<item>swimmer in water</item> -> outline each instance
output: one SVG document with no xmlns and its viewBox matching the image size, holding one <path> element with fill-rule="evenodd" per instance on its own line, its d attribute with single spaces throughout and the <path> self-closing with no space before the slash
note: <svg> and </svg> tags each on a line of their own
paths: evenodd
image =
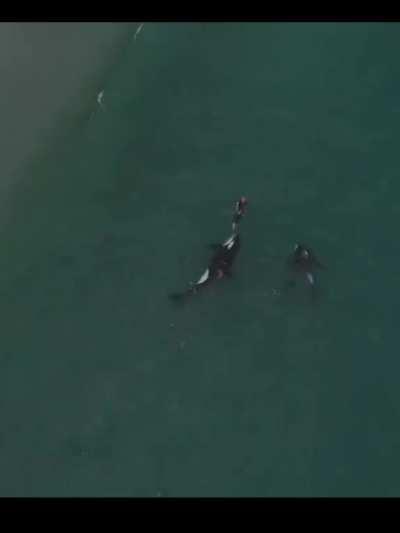
<svg viewBox="0 0 400 533">
<path fill-rule="evenodd" d="M 247 201 L 246 197 L 242 196 L 236 203 L 235 201 L 234 209 L 234 213 L 232 221 L 232 228 L 233 232 L 235 232 L 242 217 L 244 216 L 247 205 Z"/>
</svg>

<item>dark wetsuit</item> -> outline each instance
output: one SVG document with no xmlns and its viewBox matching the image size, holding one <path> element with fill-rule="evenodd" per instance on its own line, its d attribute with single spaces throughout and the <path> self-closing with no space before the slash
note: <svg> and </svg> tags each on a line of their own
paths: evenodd
<svg viewBox="0 0 400 533">
<path fill-rule="evenodd" d="M 239 223 L 245 212 L 245 207 L 247 203 L 247 201 L 243 196 L 240 200 L 235 203 L 234 210 L 234 214 L 232 220 L 232 227 L 233 231 L 236 231 L 236 229 Z"/>
</svg>

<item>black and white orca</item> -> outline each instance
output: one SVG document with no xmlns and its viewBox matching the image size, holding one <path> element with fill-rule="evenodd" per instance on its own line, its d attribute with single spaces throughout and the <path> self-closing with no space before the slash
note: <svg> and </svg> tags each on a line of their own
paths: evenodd
<svg viewBox="0 0 400 533">
<path fill-rule="evenodd" d="M 294 273 L 305 276 L 306 281 L 312 291 L 313 297 L 315 294 L 316 283 L 315 274 L 315 269 L 324 269 L 326 268 L 316 257 L 313 251 L 308 247 L 303 244 L 296 244 L 293 252 L 288 259 L 288 264 Z M 287 286 L 294 286 L 295 283 L 293 279 L 288 282 Z"/>
<path fill-rule="evenodd" d="M 238 224 L 244 213 L 245 206 L 248 202 L 244 196 L 239 201 L 235 203 L 235 208 L 232 223 L 233 232 L 230 237 L 221 244 L 211 244 L 209 245 L 214 251 L 207 268 L 198 280 L 190 285 L 189 289 L 181 293 L 173 293 L 169 295 L 170 298 L 177 301 L 182 300 L 189 296 L 194 294 L 214 281 L 232 277 L 232 267 L 235 260 L 240 249 L 240 236 L 238 232 Z"/>
</svg>

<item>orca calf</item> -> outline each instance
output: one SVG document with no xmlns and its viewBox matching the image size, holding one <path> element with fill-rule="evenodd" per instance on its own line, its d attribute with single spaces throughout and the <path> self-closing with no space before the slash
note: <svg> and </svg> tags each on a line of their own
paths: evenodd
<svg viewBox="0 0 400 533">
<path fill-rule="evenodd" d="M 314 299 L 316 290 L 315 273 L 315 269 L 324 269 L 326 268 L 316 257 L 313 251 L 308 247 L 302 244 L 296 244 L 293 252 L 288 259 L 288 265 L 294 273 L 299 274 L 305 277 L 306 281 L 312 292 L 312 296 Z M 295 281 L 292 279 L 287 284 L 288 288 L 295 285 Z"/>
<path fill-rule="evenodd" d="M 210 284 L 211 282 L 232 276 L 232 267 L 235 260 L 240 249 L 240 237 L 238 231 L 239 222 L 244 214 L 247 201 L 246 197 L 241 197 L 239 201 L 235 203 L 232 225 L 233 233 L 228 239 L 221 244 L 213 244 L 209 245 L 214 251 L 207 268 L 197 282 L 191 283 L 189 288 L 185 291 L 180 293 L 173 293 L 169 295 L 169 298 L 176 301 L 181 301 L 198 292 L 198 290 Z"/>
</svg>

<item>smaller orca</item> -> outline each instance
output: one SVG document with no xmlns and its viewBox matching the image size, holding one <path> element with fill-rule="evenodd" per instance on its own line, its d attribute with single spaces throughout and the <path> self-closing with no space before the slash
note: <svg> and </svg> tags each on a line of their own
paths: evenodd
<svg viewBox="0 0 400 533">
<path fill-rule="evenodd" d="M 288 265 L 294 273 L 304 275 L 308 285 L 311 289 L 313 298 L 315 295 L 315 290 L 316 286 L 315 279 L 315 269 L 324 269 L 326 268 L 316 257 L 313 251 L 308 247 L 303 244 L 296 244 L 293 252 L 288 259 Z M 292 278 L 287 284 L 288 287 L 292 287 L 296 284 Z"/>
</svg>

